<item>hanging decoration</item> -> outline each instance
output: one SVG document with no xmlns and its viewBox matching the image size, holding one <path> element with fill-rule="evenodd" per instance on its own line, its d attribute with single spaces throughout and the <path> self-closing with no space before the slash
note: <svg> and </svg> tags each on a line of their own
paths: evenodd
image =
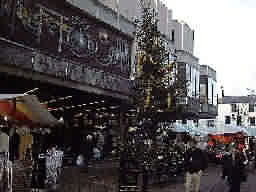
<svg viewBox="0 0 256 192">
<path fill-rule="evenodd" d="M 33 6 L 28 7 L 24 2 L 24 0 L 18 0 L 17 4 L 16 15 L 19 22 L 16 23 L 23 25 L 16 25 L 17 31 L 21 31 L 22 34 L 30 36 L 40 47 L 46 51 L 50 51 L 50 54 L 54 53 L 58 56 L 64 57 L 80 63 L 85 63 L 98 68 L 104 68 L 104 70 L 123 76 L 128 77 L 130 69 L 131 41 L 127 38 L 120 34 L 99 24 L 95 21 L 85 16 L 78 16 L 78 14 L 70 10 L 69 9 L 67 15 L 63 14 L 64 10 L 54 10 L 39 3 L 33 3 Z M 31 42 L 24 40 L 24 43 L 28 44 L 28 46 L 31 46 Z M 25 27 L 26 31 L 22 31 Z"/>
<path fill-rule="evenodd" d="M 171 106 L 171 102 L 172 96 L 171 98 L 171 93 L 168 93 L 167 100 L 168 106 L 168 110 L 170 110 Z"/>
<path fill-rule="evenodd" d="M 59 176 L 61 172 L 63 157 L 64 154 L 63 151 L 55 150 L 57 149 L 53 148 L 49 150 L 48 151 L 46 155 L 46 179 L 45 181 L 46 185 L 51 185 L 49 186 L 56 184 Z"/>
</svg>

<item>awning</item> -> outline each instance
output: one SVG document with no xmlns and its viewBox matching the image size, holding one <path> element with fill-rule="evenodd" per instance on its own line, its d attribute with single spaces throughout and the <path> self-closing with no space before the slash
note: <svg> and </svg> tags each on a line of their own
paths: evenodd
<svg viewBox="0 0 256 192">
<path fill-rule="evenodd" d="M 249 128 L 246 129 L 248 133 L 248 136 L 256 136 L 256 128 L 247 127 Z"/>
<path fill-rule="evenodd" d="M 21 95 L 17 94 L 19 95 L 4 95 L 7 96 L 1 95 L 0 96 L 0 115 L 9 117 L 11 119 L 16 120 L 23 123 L 39 124 L 45 126 L 53 126 L 57 124 L 58 124 L 58 120 L 54 117 L 52 115 L 45 107 L 41 105 L 37 97 L 33 95 Z M 15 101 L 14 98 L 18 98 Z"/>
<path fill-rule="evenodd" d="M 14 99 L 15 98 L 22 97 L 25 95 L 23 94 L 0 94 L 0 100 Z"/>
</svg>

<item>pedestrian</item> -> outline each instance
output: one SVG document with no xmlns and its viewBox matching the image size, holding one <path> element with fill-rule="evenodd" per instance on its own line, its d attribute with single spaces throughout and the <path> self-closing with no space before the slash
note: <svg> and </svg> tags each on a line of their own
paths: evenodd
<svg viewBox="0 0 256 192">
<path fill-rule="evenodd" d="M 197 141 L 193 140 L 190 142 L 190 146 L 191 146 L 185 154 L 185 167 L 186 175 L 185 188 L 186 192 L 199 192 L 200 186 L 200 181 L 203 171 L 207 168 L 208 164 L 208 162 L 207 157 L 205 152 L 199 148 L 197 144 L 198 144 Z"/>
<path fill-rule="evenodd" d="M 223 173 L 222 178 L 227 180 L 230 185 L 230 189 L 229 192 L 240 192 L 240 188 L 241 182 L 245 181 L 246 179 L 245 170 L 245 166 L 246 158 L 245 158 L 243 153 L 239 150 L 238 146 L 233 146 L 231 150 L 231 155 L 228 157 L 226 159 L 223 163 Z"/>
</svg>

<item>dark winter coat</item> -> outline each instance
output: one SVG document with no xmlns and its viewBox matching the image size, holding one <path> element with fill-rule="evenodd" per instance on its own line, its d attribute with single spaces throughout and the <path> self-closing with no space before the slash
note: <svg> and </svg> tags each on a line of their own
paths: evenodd
<svg viewBox="0 0 256 192">
<path fill-rule="evenodd" d="M 200 171 L 200 170 L 203 171 L 208 167 L 208 162 L 206 154 L 200 149 L 198 148 L 194 148 L 196 149 L 189 149 L 185 154 L 185 167 L 186 171 L 190 173 L 194 173 Z"/>
<path fill-rule="evenodd" d="M 235 157 L 235 160 L 232 160 L 232 156 L 231 155 L 227 156 L 226 157 L 223 162 L 223 167 L 222 171 L 223 173 L 223 177 L 227 176 L 228 177 L 228 181 L 232 184 L 233 183 L 240 183 L 246 179 L 245 170 L 245 166 L 244 164 L 245 158 L 242 153 L 238 153 Z"/>
</svg>

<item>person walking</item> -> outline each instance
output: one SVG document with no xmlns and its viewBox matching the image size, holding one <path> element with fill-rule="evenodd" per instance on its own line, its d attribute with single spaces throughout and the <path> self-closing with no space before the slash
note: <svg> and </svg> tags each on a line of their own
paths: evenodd
<svg viewBox="0 0 256 192">
<path fill-rule="evenodd" d="M 200 180 L 203 172 L 208 166 L 208 161 L 206 155 L 206 153 L 198 147 L 197 142 L 198 141 L 192 140 L 190 143 L 191 148 L 188 149 L 185 154 L 185 169 L 186 173 L 185 190 L 187 192 L 199 192 L 200 186 Z"/>
<path fill-rule="evenodd" d="M 239 149 L 237 146 L 233 146 L 231 150 L 231 155 L 228 156 L 223 163 L 223 168 L 222 173 L 223 171 L 222 178 L 226 180 L 227 180 L 230 185 L 230 189 L 229 192 L 240 192 L 240 188 L 241 182 L 245 181 L 246 179 L 245 171 L 246 157 L 244 157 L 244 155 Z"/>
</svg>

